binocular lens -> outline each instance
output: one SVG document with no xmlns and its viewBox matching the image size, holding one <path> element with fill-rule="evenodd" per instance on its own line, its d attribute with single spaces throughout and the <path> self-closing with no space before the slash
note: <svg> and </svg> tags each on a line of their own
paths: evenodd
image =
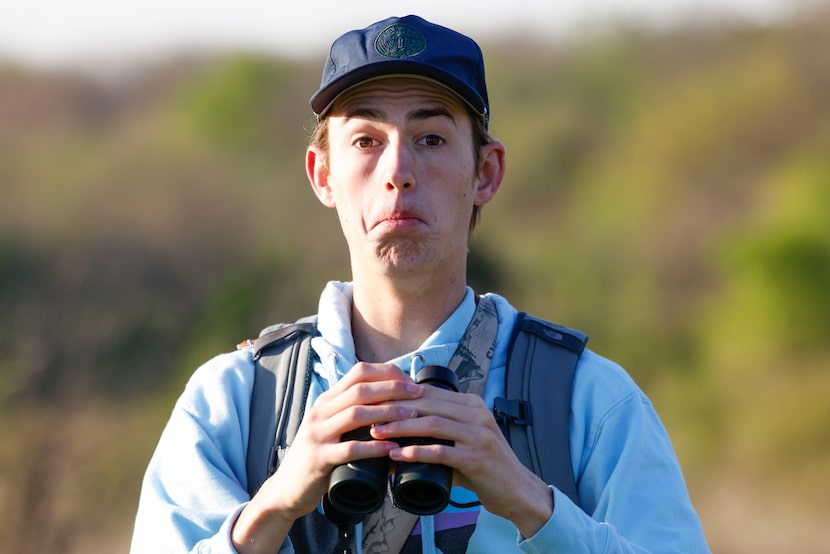
<svg viewBox="0 0 830 554">
<path fill-rule="evenodd" d="M 329 493 L 330 500 L 335 507 L 343 512 L 358 515 L 362 515 L 372 513 L 379 507 L 383 499 L 383 494 L 369 484 L 352 480 L 331 487 Z"/>
<path fill-rule="evenodd" d="M 427 466 L 423 463 L 424 469 L 428 469 L 429 477 L 421 477 L 415 476 L 420 472 L 411 469 L 398 478 L 393 489 L 393 496 L 395 504 L 402 510 L 419 515 L 429 515 L 437 513 L 443 510 L 449 501 L 451 486 L 451 469 L 443 466 Z M 443 476 L 438 468 L 445 469 Z"/>
<path fill-rule="evenodd" d="M 379 508 L 382 504 L 386 494 L 389 462 L 388 458 L 369 458 L 355 461 L 336 467 L 331 475 L 328 493 L 330 503 L 336 509 L 344 513 L 360 516 L 370 514 Z M 368 440 L 368 428 L 361 428 L 351 433 L 351 439 Z"/>
</svg>

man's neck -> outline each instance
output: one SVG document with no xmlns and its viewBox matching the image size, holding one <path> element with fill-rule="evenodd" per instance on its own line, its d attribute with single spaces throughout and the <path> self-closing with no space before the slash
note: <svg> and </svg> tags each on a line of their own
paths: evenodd
<svg viewBox="0 0 830 554">
<path fill-rule="evenodd" d="M 463 281 L 440 286 L 421 283 L 418 287 L 396 285 L 388 281 L 380 284 L 355 282 L 352 312 L 352 330 L 358 359 L 368 362 L 385 362 L 417 349 L 455 310 L 462 301 L 466 292 L 466 285 Z"/>
</svg>

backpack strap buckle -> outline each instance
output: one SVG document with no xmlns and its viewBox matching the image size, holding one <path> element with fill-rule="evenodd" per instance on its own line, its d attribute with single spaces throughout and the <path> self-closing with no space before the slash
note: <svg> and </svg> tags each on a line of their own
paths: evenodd
<svg viewBox="0 0 830 554">
<path fill-rule="evenodd" d="M 494 415 L 498 424 L 503 431 L 506 431 L 509 424 L 518 425 L 531 425 L 531 417 L 530 402 L 517 399 L 508 399 L 501 397 L 494 398 Z"/>
</svg>

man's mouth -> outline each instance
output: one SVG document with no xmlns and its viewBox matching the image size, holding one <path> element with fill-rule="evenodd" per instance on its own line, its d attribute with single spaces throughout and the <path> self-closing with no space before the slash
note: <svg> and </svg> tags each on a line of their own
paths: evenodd
<svg viewBox="0 0 830 554">
<path fill-rule="evenodd" d="M 397 211 L 381 218 L 374 224 L 373 228 L 380 228 L 393 230 L 396 229 L 404 229 L 420 225 L 424 222 L 416 213 L 408 211 Z"/>
</svg>

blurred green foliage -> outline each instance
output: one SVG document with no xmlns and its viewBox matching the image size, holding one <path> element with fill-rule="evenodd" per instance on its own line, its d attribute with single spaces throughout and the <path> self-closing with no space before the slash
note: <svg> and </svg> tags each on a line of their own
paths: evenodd
<svg viewBox="0 0 830 554">
<path fill-rule="evenodd" d="M 508 147 L 508 177 L 496 200 L 486 208 L 471 245 L 470 280 L 477 289 L 502 292 L 518 307 L 590 333 L 592 348 L 622 363 L 651 396 L 669 428 L 694 494 L 716 487 L 736 468 L 807 495 L 809 509 L 830 511 L 827 466 L 830 455 L 830 218 L 830 111 L 829 18 L 813 17 L 768 28 L 722 27 L 680 29 L 663 35 L 631 29 L 557 46 L 529 43 L 517 37 L 486 45 L 494 132 Z M 0 482 L 0 515 L 9 551 L 108 551 L 127 542 L 140 476 L 173 401 L 195 366 L 269 324 L 313 313 L 326 280 L 349 278 L 348 258 L 334 214 L 318 204 L 307 187 L 302 158 L 311 120 L 306 100 L 317 84 L 319 62 L 240 55 L 178 60 L 110 82 L 72 73 L 33 73 L 20 68 L 0 68 L 0 432 Z M 91 526 L 70 506 L 101 514 Z"/>
</svg>

